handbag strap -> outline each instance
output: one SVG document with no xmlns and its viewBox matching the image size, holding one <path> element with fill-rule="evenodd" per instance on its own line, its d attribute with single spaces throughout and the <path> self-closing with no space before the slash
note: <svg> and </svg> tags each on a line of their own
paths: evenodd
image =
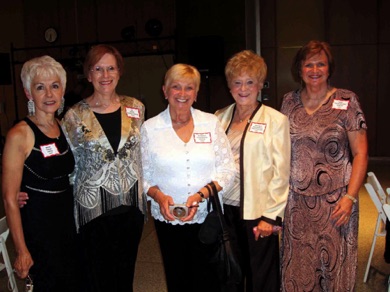
<svg viewBox="0 0 390 292">
<path fill-rule="evenodd" d="M 223 214 L 221 205 L 217 189 L 215 184 L 212 180 L 206 187 L 211 186 L 211 193 L 209 188 L 210 197 L 212 198 L 212 202 L 213 210 L 214 208 L 217 212 L 218 216 L 222 229 L 222 230 L 224 234 L 226 229 L 227 231 L 227 227 L 225 219 Z"/>
<path fill-rule="evenodd" d="M 207 201 L 207 212 L 210 213 L 211 209 L 211 203 L 212 203 L 210 198 L 208 198 Z M 211 193 L 211 189 L 210 188 L 209 195 Z"/>
</svg>

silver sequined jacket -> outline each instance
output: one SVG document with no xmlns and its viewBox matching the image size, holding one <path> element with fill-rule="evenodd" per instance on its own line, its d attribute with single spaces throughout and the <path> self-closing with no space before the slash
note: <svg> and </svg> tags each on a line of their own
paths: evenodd
<svg viewBox="0 0 390 292">
<path fill-rule="evenodd" d="M 143 191 L 140 143 L 140 128 L 144 120 L 144 105 L 135 98 L 121 96 L 121 137 L 119 146 L 116 156 L 100 124 L 88 104 L 83 100 L 73 106 L 65 115 L 62 126 L 76 160 L 76 166 L 71 178 L 73 185 L 75 218 L 77 229 L 107 211 L 121 205 L 130 205 L 137 206 L 145 215 L 146 211 L 146 199 Z M 131 189 L 138 181 L 138 193 L 131 195 Z"/>
</svg>

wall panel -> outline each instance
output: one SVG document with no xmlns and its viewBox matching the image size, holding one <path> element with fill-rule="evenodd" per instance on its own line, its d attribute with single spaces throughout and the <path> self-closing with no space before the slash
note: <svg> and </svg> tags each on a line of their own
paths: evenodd
<svg viewBox="0 0 390 292">
<path fill-rule="evenodd" d="M 60 36 L 54 45 L 118 41 L 122 40 L 121 32 L 123 28 L 131 25 L 136 28 L 136 38 L 145 38 L 152 37 L 145 32 L 145 25 L 148 20 L 152 18 L 157 18 L 163 23 L 163 30 L 160 36 L 171 36 L 174 34 L 175 12 L 174 0 L 112 0 L 108 1 L 102 0 L 78 0 L 74 1 L 62 0 L 44 1 L 46 0 L 37 0 L 35 1 L 24 1 L 24 8 L 26 46 L 31 47 L 50 45 L 43 40 L 44 31 L 47 27 L 52 26 L 58 29 Z"/>
<path fill-rule="evenodd" d="M 284 95 L 288 92 L 300 88 L 300 84 L 296 83 L 293 79 L 290 68 L 291 68 L 292 61 L 296 53 L 297 48 L 291 47 L 278 47 L 276 54 L 276 69 L 277 91 L 277 96 L 279 107 Z"/>
<path fill-rule="evenodd" d="M 260 16 L 261 46 L 262 48 L 273 47 L 276 45 L 276 29 L 275 22 L 276 24 L 275 1 L 260 1 Z"/>
<path fill-rule="evenodd" d="M 359 96 L 368 124 L 369 152 L 370 156 L 381 156 L 390 157 L 390 151 L 388 133 L 387 110 L 390 106 L 390 87 L 389 83 L 390 69 L 390 21 L 388 17 L 390 13 L 390 1 L 378 0 L 368 2 L 363 0 L 347 0 L 343 1 L 333 0 L 298 1 L 288 0 L 279 1 L 261 0 L 262 7 L 266 7 L 267 15 L 263 9 L 261 22 L 265 23 L 263 29 L 270 30 L 262 34 L 263 54 L 272 55 L 267 50 L 276 52 L 275 59 L 276 69 L 274 73 L 269 73 L 275 75 L 277 100 L 280 101 L 286 92 L 299 88 L 300 85 L 295 83 L 292 79 L 290 69 L 292 60 L 298 48 L 311 39 L 316 39 L 328 41 L 332 47 L 336 63 L 336 71 L 331 81 L 334 86 L 351 90 Z M 268 28 L 267 16 L 273 12 L 277 15 L 275 27 Z M 270 31 L 274 31 L 275 47 L 271 45 L 272 36 L 269 35 Z M 277 4 L 272 12 L 273 4 Z"/>
<path fill-rule="evenodd" d="M 326 2 L 328 14 L 327 17 L 328 17 L 327 21 L 328 25 L 327 29 L 328 41 L 333 44 L 360 44 L 375 43 L 377 40 L 377 1 L 351 0 L 345 0 L 341 1 L 337 0 L 330 0 Z"/>
<path fill-rule="evenodd" d="M 313 39 L 323 39 L 324 35 L 324 14 L 322 1 L 292 0 L 284 0 L 282 1 L 276 1 L 276 26 L 277 42 L 278 46 L 300 46 L 308 40 Z"/>
<path fill-rule="evenodd" d="M 389 117 L 390 109 L 390 44 L 386 44 L 382 45 L 379 45 L 378 52 L 378 59 L 380 60 L 378 63 L 378 96 L 377 101 L 374 96 L 370 96 L 369 101 L 373 103 L 376 101 L 377 106 L 377 110 L 375 111 L 374 115 L 377 121 L 375 130 L 376 140 L 377 141 L 376 145 L 375 154 L 378 156 L 390 156 L 390 129 L 389 131 L 390 119 Z"/>
<path fill-rule="evenodd" d="M 377 40 L 381 43 L 390 43 L 390 16 L 389 18 L 390 10 L 390 1 L 386 0 L 378 0 L 378 8 L 379 20 L 378 18 L 379 26 L 378 24 L 379 31 L 378 36 L 379 34 L 379 40 Z"/>
<path fill-rule="evenodd" d="M 267 75 L 266 80 L 269 84 L 269 88 L 264 88 L 262 91 L 262 96 L 266 98 L 266 100 L 263 100 L 263 103 L 274 108 L 279 109 L 280 104 L 280 100 L 276 94 L 277 90 L 277 85 L 278 87 L 275 71 L 276 73 L 276 63 L 275 50 L 272 48 L 262 48 L 262 52 L 261 53 L 267 65 Z"/>
<path fill-rule="evenodd" d="M 125 73 L 121 78 L 118 84 L 117 91 L 118 93 L 134 97 L 142 101 L 145 105 L 147 110 L 146 114 L 148 119 L 156 115 L 166 108 L 167 104 L 164 99 L 162 88 L 163 80 L 166 70 L 166 66 L 169 67 L 173 64 L 173 55 L 162 55 L 160 56 L 153 56 L 131 57 L 125 58 Z"/>
<path fill-rule="evenodd" d="M 186 1 L 178 0 L 176 3 L 176 10 L 178 46 L 178 60 L 184 62 L 188 62 L 188 51 L 189 39 L 194 37 L 213 36 L 223 37 L 224 43 L 224 59 L 226 60 L 235 53 L 245 48 L 245 21 L 243 20 L 245 16 L 245 1 L 239 0 L 223 1 L 225 0 L 216 0 L 212 1 L 208 0 Z"/>
<path fill-rule="evenodd" d="M 61 17 L 59 19 L 59 36 L 58 43 L 63 44 L 73 44 L 78 42 L 78 31 L 79 27 L 78 22 L 78 15 L 79 11 L 75 1 L 65 1 L 60 4 Z"/>
<path fill-rule="evenodd" d="M 25 35 L 26 45 L 34 47 L 38 46 L 47 45 L 44 38 L 44 32 L 49 26 L 54 27 L 60 31 L 60 12 L 58 0 L 56 1 L 49 1 L 37 0 L 35 1 L 24 1 L 23 10 L 24 8 L 25 26 Z"/>
<path fill-rule="evenodd" d="M 122 1 L 120 0 L 116 1 L 116 5 L 112 5 L 112 1 L 97 0 L 97 18 L 96 25 L 98 33 L 97 39 L 99 42 L 114 41 L 122 39 L 121 34 L 121 30 L 125 27 L 133 24 L 136 28 L 137 33 L 137 37 L 139 37 L 139 31 L 141 31 L 140 27 L 138 27 L 137 23 L 139 19 L 142 15 L 142 9 L 138 14 L 138 18 L 135 12 L 139 10 L 134 9 L 135 1 Z"/>
<path fill-rule="evenodd" d="M 84 43 L 95 42 L 99 37 L 99 32 L 97 28 L 97 21 L 110 21 L 110 18 L 106 18 L 98 20 L 97 17 L 97 8 L 95 4 L 96 0 L 88 0 L 78 1 L 76 0 L 76 4 L 75 8 L 77 12 L 76 18 L 74 21 L 75 25 L 74 29 L 76 33 L 75 42 L 78 43 Z M 114 0 L 110 0 L 110 2 L 114 3 Z"/>
<path fill-rule="evenodd" d="M 355 92 L 358 96 L 369 127 L 368 135 L 371 155 L 372 154 L 376 153 L 376 146 L 377 142 L 375 134 L 375 129 L 377 125 L 377 108 L 376 101 L 378 97 L 377 80 L 377 57 L 376 45 L 347 45 L 343 46 L 333 46 L 332 48 L 336 64 L 335 73 L 331 80 L 332 85 L 339 88 L 344 88 Z"/>
</svg>

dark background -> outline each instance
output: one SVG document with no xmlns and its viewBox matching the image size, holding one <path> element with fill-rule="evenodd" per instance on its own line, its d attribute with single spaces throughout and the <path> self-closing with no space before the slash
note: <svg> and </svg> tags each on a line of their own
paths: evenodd
<svg viewBox="0 0 390 292">
<path fill-rule="evenodd" d="M 198 0 L 191 1 L 181 0 L 58 0 L 12 1 L 0 0 L 0 128 L 2 137 L 17 118 L 22 118 L 26 113 L 26 101 L 19 78 L 21 65 L 31 57 L 49 54 L 61 62 L 68 72 L 67 95 L 76 99 L 90 94 L 89 85 L 82 76 L 81 65 L 86 52 L 95 43 L 110 43 L 117 47 L 126 58 L 126 72 L 120 83 L 123 93 L 139 98 L 146 104 L 148 117 L 153 116 L 165 108 L 160 89 L 164 72 L 172 63 L 185 62 L 198 66 L 202 74 L 202 84 L 196 107 L 211 112 L 232 102 L 224 79 L 223 68 L 226 61 L 232 54 L 246 48 L 260 52 L 267 62 L 269 87 L 262 92 L 264 103 L 278 109 L 284 93 L 300 87 L 293 80 L 290 73 L 291 61 L 297 49 L 310 39 L 326 40 L 331 44 L 336 62 L 336 71 L 331 81 L 334 86 L 349 89 L 358 94 L 368 122 L 369 150 L 371 157 L 390 157 L 389 136 L 387 112 L 390 105 L 390 18 L 390 1 L 384 0 L 363 1 L 359 0 Z M 48 27 L 54 27 L 58 33 L 58 39 L 53 43 L 45 42 L 44 33 Z"/>
</svg>

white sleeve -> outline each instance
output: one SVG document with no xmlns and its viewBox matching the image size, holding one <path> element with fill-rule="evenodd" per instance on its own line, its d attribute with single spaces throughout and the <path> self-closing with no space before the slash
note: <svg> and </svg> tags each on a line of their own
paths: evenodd
<svg viewBox="0 0 390 292">
<path fill-rule="evenodd" d="M 224 193 L 232 187 L 236 171 L 234 160 L 234 157 L 232 153 L 230 144 L 228 139 L 218 119 L 215 126 L 215 140 L 213 145 L 215 156 L 215 162 L 216 174 L 214 180 L 223 188 L 222 191 Z"/>
</svg>

